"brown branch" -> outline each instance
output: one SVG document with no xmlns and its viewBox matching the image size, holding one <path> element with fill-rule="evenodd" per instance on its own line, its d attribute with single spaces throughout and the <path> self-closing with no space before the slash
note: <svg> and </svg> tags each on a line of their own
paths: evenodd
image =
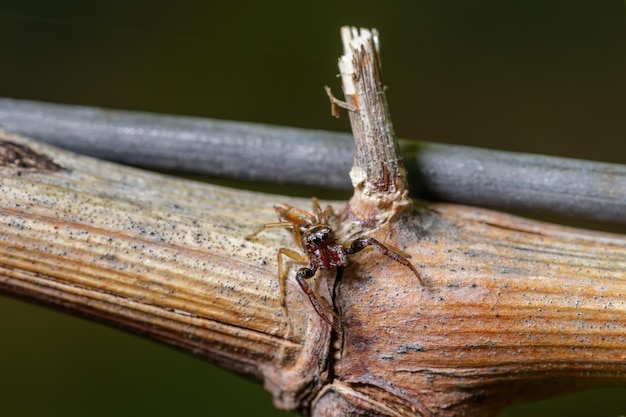
<svg viewBox="0 0 626 417">
<path fill-rule="evenodd" d="M 356 193 L 337 228 L 343 237 L 362 232 L 407 252 L 425 282 L 422 287 L 408 269 L 369 250 L 354 255 L 338 287 L 334 306 L 344 331 L 336 333 L 317 315 L 291 275 L 287 281 L 286 309 L 281 306 L 275 258 L 279 247 L 294 247 L 287 232 L 268 231 L 254 243 L 243 238 L 261 224 L 274 218 L 273 203 L 284 202 L 306 209 L 311 201 L 234 190 L 166 177 L 74 155 L 1 131 L 0 140 L 25 151 L 31 161 L 49 161 L 62 169 L 54 171 L 37 164 L 24 166 L 9 158 L 0 163 L 0 292 L 42 302 L 118 326 L 193 353 L 233 371 L 262 380 L 278 406 L 319 416 L 359 414 L 399 416 L 490 416 L 507 403 L 585 387 L 625 383 L 626 375 L 626 237 L 559 227 L 481 209 L 450 205 L 423 205 L 413 210 L 408 202 L 374 186 L 371 194 Z M 334 273 L 320 274 L 315 278 L 317 290 L 328 298 Z M 384 162 L 371 178 L 398 178 L 392 172 L 397 158 Z M 370 201 L 368 214 L 366 205 L 355 211 L 360 199 Z"/>
<path fill-rule="evenodd" d="M 319 330 L 324 327 L 299 306 L 309 301 L 289 284 L 289 314 L 281 308 L 274 260 L 276 246 L 286 244 L 284 239 L 269 238 L 259 243 L 245 241 L 243 237 L 258 225 L 259 217 L 272 218 L 274 197 L 237 191 L 179 180 L 78 156 L 1 131 L 2 143 L 27 150 L 32 159 L 50 160 L 64 167 L 62 171 L 24 167 L 12 159 L 0 159 L 0 292 L 41 302 L 139 333 L 187 351 L 239 373 L 263 380 L 282 408 L 296 408 L 306 399 L 325 365 L 314 358 L 326 358 L 326 335 Z"/>
<path fill-rule="evenodd" d="M 413 256 L 426 283 L 418 286 L 406 272 L 382 262 L 372 253 L 357 261 L 343 279 L 336 305 L 343 322 L 342 344 L 332 368 L 332 378 L 313 404 L 314 415 L 366 415 L 479 416 L 492 415 L 511 401 L 534 398 L 584 386 L 623 383 L 626 376 L 626 239 L 615 235 L 592 234 L 460 206 L 431 205 L 410 213 L 411 204 L 406 199 L 406 178 L 393 131 L 381 76 L 377 32 L 343 27 L 344 48 L 348 51 L 340 60 L 340 68 L 354 134 L 357 145 L 352 176 L 355 193 L 343 215 L 340 229 L 345 237 L 369 230 L 373 237 L 390 242 Z"/>
</svg>

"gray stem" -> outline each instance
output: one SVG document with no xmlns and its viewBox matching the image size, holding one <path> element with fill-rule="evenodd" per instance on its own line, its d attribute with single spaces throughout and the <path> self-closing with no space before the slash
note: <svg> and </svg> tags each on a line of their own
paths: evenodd
<svg viewBox="0 0 626 417">
<path fill-rule="evenodd" d="M 297 184 L 347 190 L 352 189 L 348 175 L 352 161 L 354 145 L 350 134 L 197 118 L 44 103 L 0 98 L 0 123 L 10 130 L 88 155 L 147 168 L 180 171 L 235 179 Z M 626 166 L 614 164 L 413 141 L 401 141 L 401 147 L 408 173 L 413 196 L 453 202 L 626 224 Z"/>
</svg>

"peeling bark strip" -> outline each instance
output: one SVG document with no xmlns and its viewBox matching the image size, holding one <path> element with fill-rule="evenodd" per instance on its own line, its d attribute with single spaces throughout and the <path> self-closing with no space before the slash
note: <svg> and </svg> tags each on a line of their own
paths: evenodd
<svg viewBox="0 0 626 417">
<path fill-rule="evenodd" d="M 39 172 L 46 171 L 57 172 L 65 169 L 64 167 L 47 156 L 43 154 L 39 153 L 28 147 L 20 144 L 4 140 L 0 140 L 0 165 L 12 167 L 20 170 L 35 171 Z"/>
</svg>

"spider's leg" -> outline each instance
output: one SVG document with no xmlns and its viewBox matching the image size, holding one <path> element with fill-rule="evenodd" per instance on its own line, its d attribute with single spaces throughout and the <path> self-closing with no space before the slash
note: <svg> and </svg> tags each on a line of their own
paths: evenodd
<svg viewBox="0 0 626 417">
<path fill-rule="evenodd" d="M 340 281 L 341 282 L 343 275 L 343 271 L 344 267 L 340 266 L 336 268 L 336 275 L 335 280 L 333 285 L 332 298 L 333 306 L 335 306 L 335 301 L 337 296 L 337 292 Z"/>
<path fill-rule="evenodd" d="M 286 288 L 287 268 L 285 268 L 283 255 L 300 264 L 304 264 L 308 263 L 308 259 L 303 255 L 299 253 L 289 249 L 285 248 L 280 248 L 277 254 L 278 270 L 278 274 L 280 290 L 280 300 L 281 306 L 285 307 Z"/>
<path fill-rule="evenodd" d="M 423 285 L 423 281 L 419 273 L 416 269 L 406 258 L 406 257 L 394 250 L 389 248 L 375 239 L 370 237 L 362 237 L 356 239 L 351 243 L 350 247 L 346 249 L 346 253 L 350 255 L 358 252 L 369 246 L 372 246 L 384 255 L 402 264 L 411 269 L 422 285 Z"/>
<path fill-rule="evenodd" d="M 313 307 L 318 315 L 332 327 L 336 330 L 339 330 L 332 320 L 327 317 L 324 310 L 316 296 L 314 291 L 308 284 L 306 280 L 314 276 L 316 272 L 316 269 L 306 268 L 301 268 L 296 275 L 296 279 L 301 288 L 305 293 L 308 297 Z M 334 312 L 333 315 L 334 318 Z"/>
<path fill-rule="evenodd" d="M 318 200 L 316 197 L 312 197 L 314 214 L 318 222 L 322 223 L 327 224 L 329 219 L 334 213 L 332 206 L 328 205 L 326 207 L 324 210 L 322 210 Z"/>
<path fill-rule="evenodd" d="M 246 236 L 245 239 L 248 240 L 254 237 L 263 231 L 267 229 L 276 228 L 290 228 L 295 231 L 295 225 L 291 222 L 277 222 L 275 223 L 268 223 L 261 226 L 256 230 L 252 233 Z"/>
</svg>

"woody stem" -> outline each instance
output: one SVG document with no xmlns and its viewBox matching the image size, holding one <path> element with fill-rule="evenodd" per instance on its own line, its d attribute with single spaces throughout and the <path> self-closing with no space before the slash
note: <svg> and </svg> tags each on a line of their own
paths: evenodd
<svg viewBox="0 0 626 417">
<path fill-rule="evenodd" d="M 371 30 L 342 27 L 341 32 L 345 53 L 339 58 L 339 66 L 343 87 L 356 147 L 354 162 L 350 175 L 355 190 L 362 191 L 365 195 L 380 194 L 402 196 L 407 187 L 406 172 L 401 158 L 390 115 L 382 78 L 378 33 L 375 29 Z"/>
</svg>

